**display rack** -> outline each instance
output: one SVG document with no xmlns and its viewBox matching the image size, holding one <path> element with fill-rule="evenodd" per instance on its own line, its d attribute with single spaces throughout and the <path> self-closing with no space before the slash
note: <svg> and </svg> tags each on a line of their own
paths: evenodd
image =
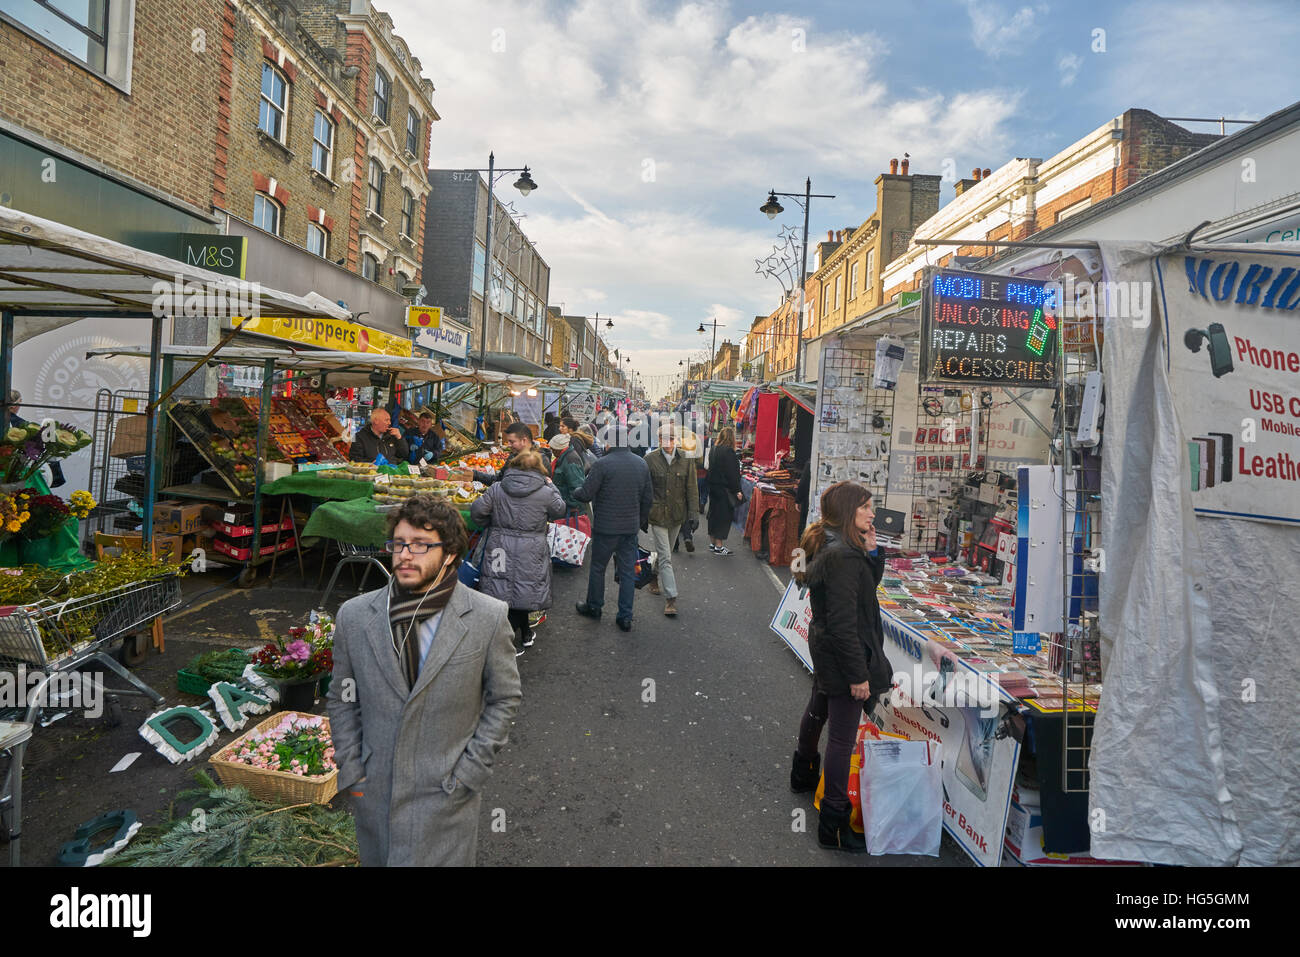
<svg viewBox="0 0 1300 957">
<path fill-rule="evenodd" d="M 954 500 L 971 472 L 983 470 L 988 454 L 989 426 L 987 391 L 922 384 L 916 410 L 912 475 L 913 495 L 911 530 L 906 544 L 920 552 L 945 551 L 952 555 L 971 544 L 963 539 L 971 533 L 961 508 L 955 506 L 945 507 L 944 503 Z"/>
<path fill-rule="evenodd" d="M 878 507 L 887 507 L 888 483 L 895 395 L 894 391 L 872 387 L 875 355 L 874 349 L 849 348 L 839 342 L 824 347 L 821 365 L 821 385 L 814 426 L 817 445 L 817 470 L 810 493 L 809 503 L 818 502 L 827 487 L 839 481 L 853 481 L 870 488 Z"/>
</svg>

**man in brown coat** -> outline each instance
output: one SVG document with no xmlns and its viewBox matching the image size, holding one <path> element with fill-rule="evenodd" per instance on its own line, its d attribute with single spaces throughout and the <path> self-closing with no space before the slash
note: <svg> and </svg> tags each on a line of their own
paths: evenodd
<svg viewBox="0 0 1300 957">
<path fill-rule="evenodd" d="M 659 432 L 659 446 L 644 455 L 649 468 L 653 493 L 653 502 L 649 517 L 649 528 L 657 558 L 657 583 L 651 586 L 652 593 L 662 593 L 666 598 L 664 614 L 674 618 L 677 614 L 676 602 L 678 591 L 672 559 L 672 548 L 683 525 L 696 518 L 699 512 L 698 482 L 696 472 L 696 460 L 677 447 L 676 427 L 670 423 L 661 426 Z"/>
</svg>

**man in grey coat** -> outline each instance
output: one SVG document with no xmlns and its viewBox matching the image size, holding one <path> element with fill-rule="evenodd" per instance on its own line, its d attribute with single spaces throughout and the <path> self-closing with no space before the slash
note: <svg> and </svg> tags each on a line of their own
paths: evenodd
<svg viewBox="0 0 1300 957">
<path fill-rule="evenodd" d="M 350 793 L 362 866 L 474 865 L 482 792 L 522 697 L 506 604 L 459 584 L 456 568 L 466 551 L 468 537 L 460 514 L 447 503 L 429 494 L 409 498 L 388 520 L 394 577 L 388 586 L 343 603 L 336 621 L 333 679 L 327 701 L 341 791 Z"/>
</svg>

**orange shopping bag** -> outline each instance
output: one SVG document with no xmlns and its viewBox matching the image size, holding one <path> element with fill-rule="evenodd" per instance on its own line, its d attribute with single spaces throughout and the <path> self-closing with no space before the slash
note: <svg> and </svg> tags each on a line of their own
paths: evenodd
<svg viewBox="0 0 1300 957">
<path fill-rule="evenodd" d="M 848 793 L 852 809 L 849 823 L 856 833 L 865 833 L 862 814 L 860 788 L 860 772 L 864 758 L 864 741 L 869 734 L 873 739 L 894 738 L 907 739 L 900 735 L 883 732 L 871 721 L 864 718 L 858 729 L 857 739 L 851 759 L 848 787 Z M 819 810 L 825 787 L 825 776 L 824 771 L 814 796 L 814 807 Z"/>
</svg>

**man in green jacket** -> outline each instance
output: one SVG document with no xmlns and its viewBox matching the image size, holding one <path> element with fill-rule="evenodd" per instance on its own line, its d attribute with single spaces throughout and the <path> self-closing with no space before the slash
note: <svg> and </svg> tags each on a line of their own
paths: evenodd
<svg viewBox="0 0 1300 957">
<path fill-rule="evenodd" d="M 664 614 L 673 618 L 677 615 L 676 600 L 678 593 L 672 561 L 672 548 L 683 524 L 693 519 L 699 512 L 698 484 L 696 474 L 696 462 L 677 447 L 677 436 L 674 424 L 666 423 L 659 430 L 659 447 L 647 453 L 645 459 L 649 467 L 653 492 L 653 502 L 649 517 L 649 527 L 654 549 L 658 554 L 658 583 L 650 586 L 652 594 L 664 594 L 666 600 Z"/>
</svg>

